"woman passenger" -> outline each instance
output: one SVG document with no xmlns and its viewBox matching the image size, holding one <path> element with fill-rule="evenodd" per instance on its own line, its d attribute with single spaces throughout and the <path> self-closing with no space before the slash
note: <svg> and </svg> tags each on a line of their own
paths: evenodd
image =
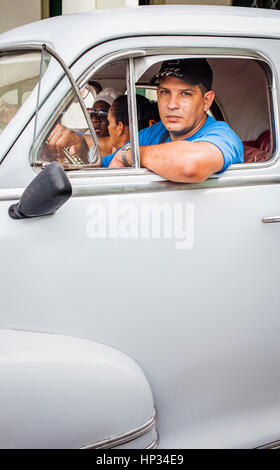
<svg viewBox="0 0 280 470">
<path fill-rule="evenodd" d="M 120 95 L 113 103 L 108 114 L 108 131 L 110 135 L 111 143 L 111 153 L 123 146 L 130 139 L 129 126 L 129 121 L 127 99 L 127 95 Z M 137 108 L 138 130 L 140 130 L 151 125 L 160 120 L 156 103 L 152 102 L 142 95 L 136 95 Z"/>
</svg>

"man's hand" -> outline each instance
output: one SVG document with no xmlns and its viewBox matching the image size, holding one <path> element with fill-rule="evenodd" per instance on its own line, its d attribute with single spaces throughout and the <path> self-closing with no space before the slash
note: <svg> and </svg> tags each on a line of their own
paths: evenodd
<svg viewBox="0 0 280 470">
<path fill-rule="evenodd" d="M 48 139 L 47 143 L 49 147 L 53 150 L 55 149 L 59 156 L 64 156 L 63 148 L 67 147 L 70 154 L 73 155 L 79 155 L 82 160 L 86 163 L 88 163 L 88 157 L 87 159 L 88 151 L 88 147 L 83 137 L 70 130 L 61 124 L 57 124 L 51 133 Z"/>
</svg>

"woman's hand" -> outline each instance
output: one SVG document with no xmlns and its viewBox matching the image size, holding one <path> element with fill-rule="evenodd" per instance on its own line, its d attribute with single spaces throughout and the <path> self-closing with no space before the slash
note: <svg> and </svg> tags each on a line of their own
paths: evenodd
<svg viewBox="0 0 280 470">
<path fill-rule="evenodd" d="M 107 168 L 122 168 L 126 167 L 123 161 L 121 152 L 122 150 L 123 149 L 119 149 L 116 153 L 111 161 L 109 167 Z M 131 167 L 131 152 L 129 148 L 126 152 L 126 158 L 127 162 Z"/>
</svg>

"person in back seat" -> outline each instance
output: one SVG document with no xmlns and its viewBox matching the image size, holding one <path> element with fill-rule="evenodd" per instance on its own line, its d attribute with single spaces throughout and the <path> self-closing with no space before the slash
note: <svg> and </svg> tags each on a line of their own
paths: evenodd
<svg viewBox="0 0 280 470">
<path fill-rule="evenodd" d="M 108 129 L 108 116 L 109 110 L 114 100 L 121 94 L 113 89 L 114 88 L 107 87 L 97 94 L 94 100 L 92 107 L 87 109 L 90 115 L 92 123 L 96 133 L 98 139 L 101 152 L 102 156 L 106 155 L 112 151 L 111 141 Z M 91 139 L 88 143 L 91 144 Z M 87 141 L 87 137 L 85 136 L 85 137 Z"/>
<path fill-rule="evenodd" d="M 109 125 L 108 126 L 108 133 L 109 131 L 113 151 L 115 151 L 124 145 L 130 139 L 128 110 L 127 95 L 120 95 L 113 103 L 109 111 L 108 116 Z M 152 102 L 144 96 L 136 94 L 138 130 L 141 130 L 159 121 L 160 119 L 157 109 L 156 103 Z"/>
</svg>

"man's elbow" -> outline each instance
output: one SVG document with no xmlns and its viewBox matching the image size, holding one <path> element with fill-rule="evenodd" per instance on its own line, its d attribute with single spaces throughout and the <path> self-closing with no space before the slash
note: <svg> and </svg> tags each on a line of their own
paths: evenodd
<svg viewBox="0 0 280 470">
<path fill-rule="evenodd" d="M 206 170 L 199 162 L 193 161 L 191 162 L 187 162 L 183 164 L 181 170 L 183 181 L 196 183 L 197 182 L 201 182 L 205 180 L 212 174 L 210 171 L 206 171 Z"/>
</svg>

